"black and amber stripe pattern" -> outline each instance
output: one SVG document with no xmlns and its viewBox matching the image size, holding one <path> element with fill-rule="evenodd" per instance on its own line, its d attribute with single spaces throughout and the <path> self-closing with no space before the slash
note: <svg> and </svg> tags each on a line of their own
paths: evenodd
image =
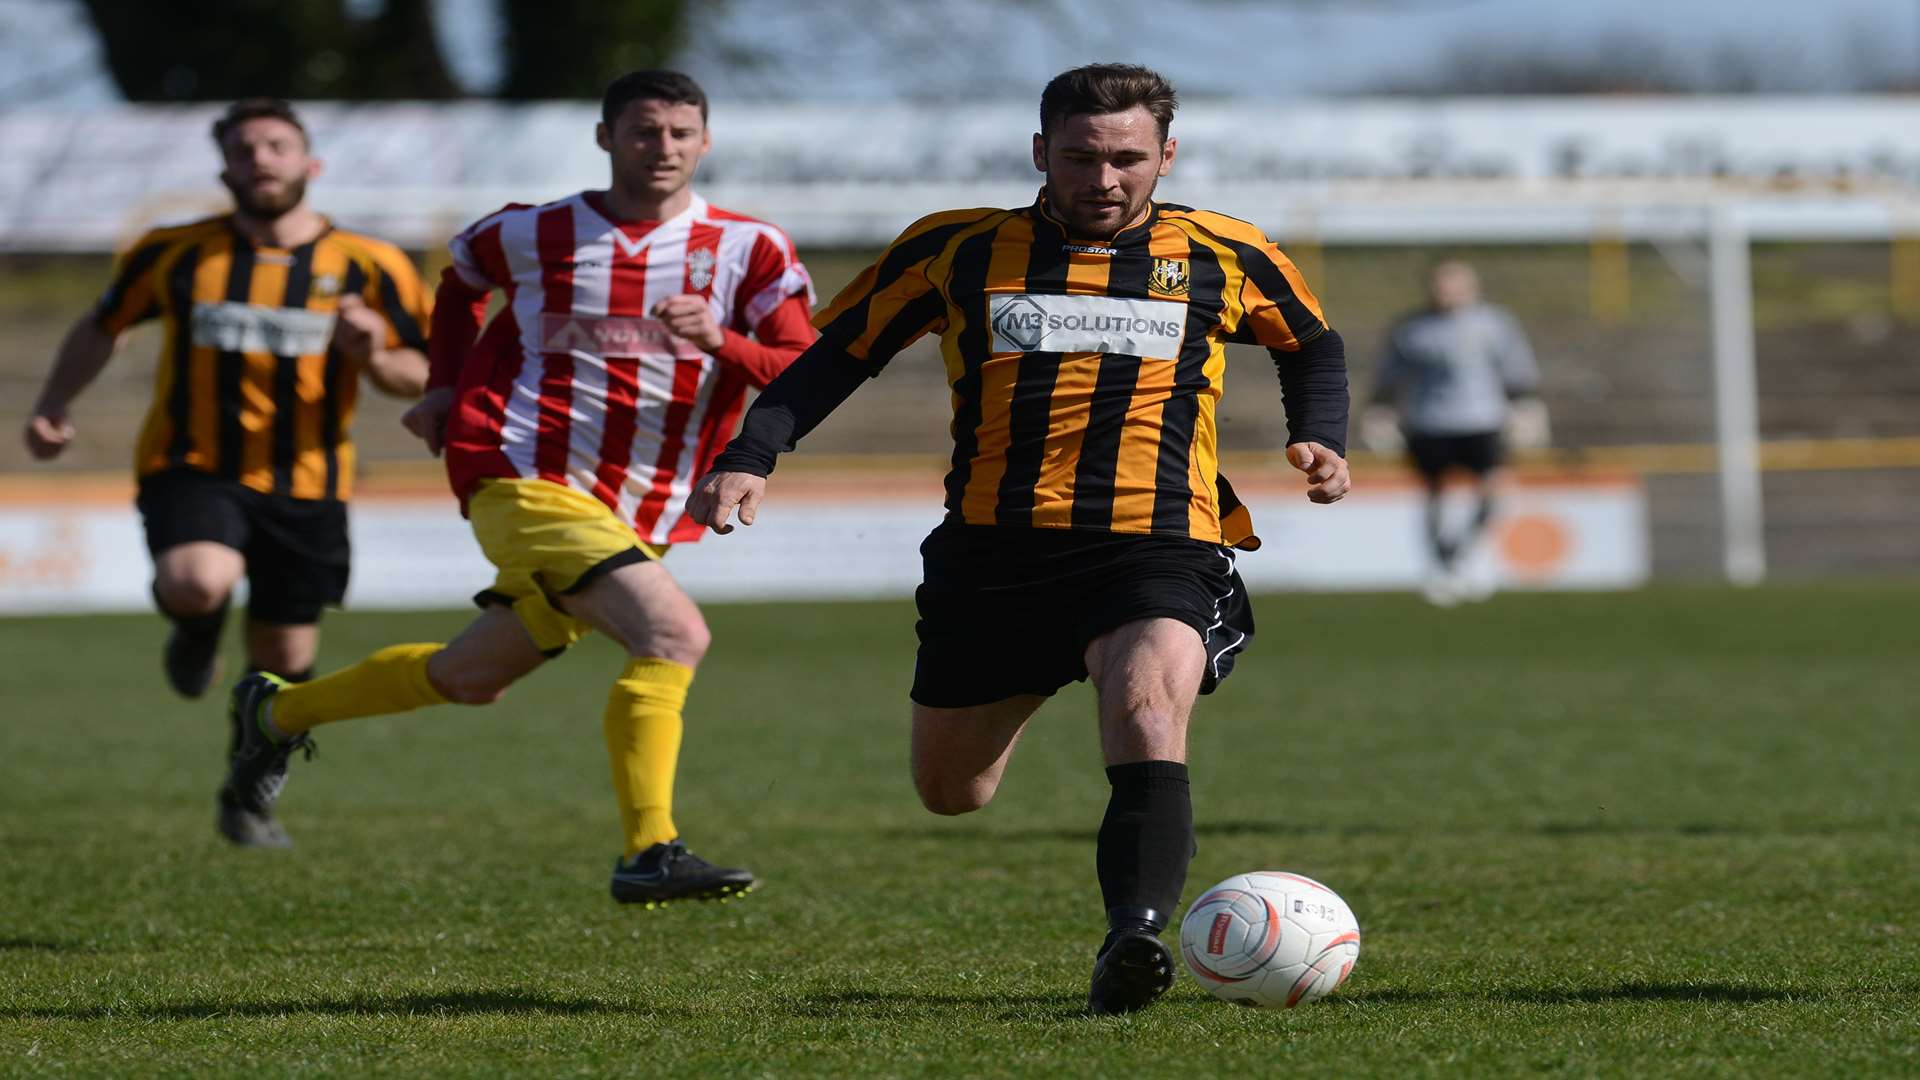
<svg viewBox="0 0 1920 1080">
<path fill-rule="evenodd" d="M 946 488 L 949 521 L 1187 536 L 1230 545 L 1247 539 L 1247 516 L 1219 477 L 1215 411 L 1222 391 L 1228 341 L 1255 343 L 1289 353 L 1328 329 L 1320 306 L 1292 263 L 1255 226 L 1223 215 L 1157 203 L 1143 220 L 1109 241 L 1079 241 L 1068 235 L 1042 202 L 1019 210 L 981 209 L 938 213 L 915 224 L 816 317 L 816 326 L 853 358 L 878 367 L 924 333 L 939 334 L 952 398 L 954 451 Z M 1073 313 L 1075 296 L 1143 302 L 1178 319 L 1156 356 L 1105 348 L 1049 352 L 1045 336 L 1023 349 L 992 325 L 997 302 L 1014 296 L 1039 297 L 1034 309 Z"/>
<path fill-rule="evenodd" d="M 153 400 L 136 447 L 136 472 L 143 477 L 166 469 L 188 468 L 227 478 L 259 491 L 304 499 L 347 499 L 356 462 L 349 432 L 362 372 L 331 345 L 332 320 L 342 295 L 358 295 L 388 320 L 392 330 L 387 346 L 424 349 L 430 299 L 412 262 L 392 244 L 330 226 L 317 240 L 288 250 L 250 244 L 227 215 L 148 233 L 122 257 L 94 315 L 100 327 L 117 335 L 141 320 L 162 319 L 163 337 Z"/>
</svg>

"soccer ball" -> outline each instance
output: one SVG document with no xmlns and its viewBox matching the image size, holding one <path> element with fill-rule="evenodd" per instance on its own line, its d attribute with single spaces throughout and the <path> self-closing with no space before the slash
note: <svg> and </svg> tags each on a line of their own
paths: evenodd
<svg viewBox="0 0 1920 1080">
<path fill-rule="evenodd" d="M 1207 891 L 1190 906 L 1180 929 L 1181 952 L 1194 979 L 1217 998 L 1250 1006 L 1287 1008 L 1325 996 L 1346 981 L 1361 948 L 1358 923 L 1346 903 L 1327 886 L 1304 876 L 1281 871 L 1257 871 L 1228 878 Z"/>
</svg>

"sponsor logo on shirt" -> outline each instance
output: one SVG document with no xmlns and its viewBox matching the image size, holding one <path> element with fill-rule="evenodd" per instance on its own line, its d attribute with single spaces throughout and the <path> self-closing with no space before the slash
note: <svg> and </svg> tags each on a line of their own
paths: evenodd
<svg viewBox="0 0 1920 1080">
<path fill-rule="evenodd" d="M 192 309 L 190 334 L 193 345 L 210 347 L 221 351 L 263 353 L 285 356 L 297 356 L 324 353 L 329 346 L 335 318 L 332 313 L 230 302 L 195 304 Z"/>
<path fill-rule="evenodd" d="M 1118 249 L 1114 247 L 1088 244 L 1066 243 L 1061 246 L 1065 252 L 1072 254 L 1089 254 L 1107 256 L 1112 256 L 1118 254 Z"/>
<path fill-rule="evenodd" d="M 635 317 L 572 315 L 542 312 L 540 324 L 541 349 L 545 352 L 577 352 L 600 357 L 636 357 L 675 353 L 673 337 L 658 320 Z"/>
<path fill-rule="evenodd" d="M 1176 360 L 1184 337 L 1186 305 L 1174 302 L 1091 296 L 1017 294 L 993 296 L 990 305 L 990 321 L 994 336 L 994 352 L 1030 352 L 1035 351 L 1112 353 Z"/>
</svg>

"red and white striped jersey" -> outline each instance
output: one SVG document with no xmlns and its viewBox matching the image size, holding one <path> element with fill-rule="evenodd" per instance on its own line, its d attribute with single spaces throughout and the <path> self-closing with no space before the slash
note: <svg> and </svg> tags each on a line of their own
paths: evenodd
<svg viewBox="0 0 1920 1080">
<path fill-rule="evenodd" d="M 453 262 L 440 285 L 444 316 L 436 319 L 430 341 L 434 386 L 458 385 L 457 403 L 447 425 L 447 464 L 455 491 L 464 499 L 481 477 L 543 478 L 591 494 L 633 524 L 640 538 L 658 544 L 698 540 L 702 528 L 683 514 L 692 483 L 735 432 L 748 385 L 764 386 L 814 339 L 807 317 L 813 297 L 810 279 L 784 232 L 769 224 L 713 207 L 696 194 L 689 209 L 665 221 L 614 222 L 594 193 L 581 193 L 541 206 L 511 205 L 471 225 L 450 243 Z M 662 300 L 681 293 L 706 297 L 727 341 L 712 354 L 671 333 L 648 313 Z M 505 290 L 506 303 L 477 344 L 474 339 L 491 290 Z"/>
</svg>

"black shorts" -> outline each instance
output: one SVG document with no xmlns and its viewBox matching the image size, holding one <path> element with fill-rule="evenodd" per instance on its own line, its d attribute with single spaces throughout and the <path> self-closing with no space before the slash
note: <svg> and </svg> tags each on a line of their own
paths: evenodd
<svg viewBox="0 0 1920 1080">
<path fill-rule="evenodd" d="M 1017 695 L 1051 695 L 1068 683 L 1088 678 L 1084 655 L 1089 642 L 1122 624 L 1154 617 L 1178 618 L 1199 632 L 1208 658 L 1200 692 L 1209 693 L 1231 672 L 1236 655 L 1250 642 L 1254 627 L 1249 596 L 1227 548 L 1194 539 L 1041 528 L 981 526 L 946 523 L 923 542 L 924 582 L 917 591 L 919 649 L 911 700 L 928 707 L 955 708 L 986 704 Z"/>
<path fill-rule="evenodd" d="M 182 543 L 208 540 L 240 551 L 245 560 L 250 588 L 249 615 L 262 622 L 291 625 L 316 623 L 323 608 L 340 604 L 348 585 L 350 554 L 345 503 L 337 500 L 307 500 L 259 492 L 230 480 L 187 469 L 174 469 L 142 478 L 136 502 L 143 517 L 148 548 L 153 556 Z"/>
<path fill-rule="evenodd" d="M 1499 468 L 1504 460 L 1504 448 L 1500 432 L 1485 432 L 1456 435 L 1406 435 L 1406 446 L 1413 463 L 1422 476 L 1430 480 L 1438 479 L 1451 469 L 1464 469 L 1477 476 L 1483 476 Z"/>
</svg>

